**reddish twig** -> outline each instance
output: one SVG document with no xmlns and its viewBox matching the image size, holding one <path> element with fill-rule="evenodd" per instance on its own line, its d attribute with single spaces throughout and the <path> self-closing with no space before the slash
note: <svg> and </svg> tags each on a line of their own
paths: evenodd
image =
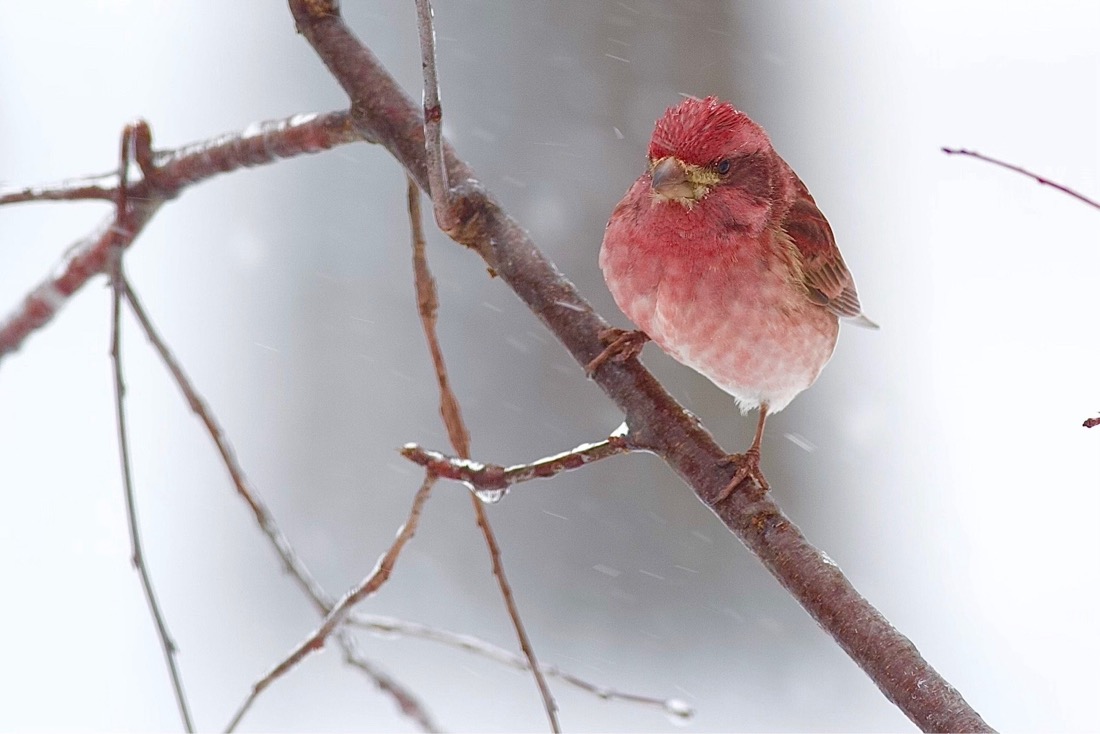
<svg viewBox="0 0 1100 734">
<path fill-rule="evenodd" d="M 1042 185 L 1049 186 L 1066 194 L 1096 209 L 1100 209 L 1100 203 L 1066 186 L 1036 174 L 1022 167 L 966 149 L 954 149 L 942 146 L 941 150 L 948 155 L 960 155 L 975 158 L 1029 177 Z M 1100 424 L 1100 418 L 1092 418 L 1085 421 L 1082 426 L 1090 428 Z"/>
<path fill-rule="evenodd" d="M 151 133 L 147 123 L 140 121 L 133 126 L 134 156 L 143 174 L 142 180 L 128 185 L 130 208 L 126 229 L 119 228 L 112 215 L 101 226 L 69 248 L 58 265 L 0 324 L 0 359 L 19 348 L 28 335 L 45 325 L 89 279 L 105 271 L 110 252 L 127 249 L 163 204 L 189 185 L 223 172 L 272 162 L 282 158 L 317 152 L 342 144 L 365 139 L 350 124 L 349 113 L 343 111 L 319 115 L 299 115 L 283 120 L 254 124 L 241 133 L 229 134 L 171 151 L 155 152 L 151 146 Z M 26 189 L 5 195 L 0 204 L 42 200 L 85 198 L 115 199 L 118 194 L 118 176 L 114 174 L 37 189 Z"/>
<path fill-rule="evenodd" d="M 334 633 L 342 648 L 345 663 L 361 670 L 382 691 L 395 700 L 402 714 L 416 722 L 422 731 L 431 733 L 440 732 L 440 728 L 430 716 L 421 702 L 409 689 L 372 663 L 360 653 L 354 637 L 347 629 L 341 628 Z"/>
<path fill-rule="evenodd" d="M 1015 172 L 1031 178 L 1041 185 L 1049 186 L 1077 199 L 1093 208 L 1100 209 L 1100 203 L 1066 186 L 1041 176 L 1019 166 L 966 149 L 955 149 L 944 147 L 940 150 L 949 155 L 959 155 L 971 157 Z"/>
<path fill-rule="evenodd" d="M 118 189 L 118 173 L 111 174 L 74 179 L 68 179 L 60 182 L 6 191 L 0 189 L 0 205 L 34 202 L 92 200 L 116 201 Z"/>
<path fill-rule="evenodd" d="M 412 236 L 414 281 L 417 298 L 418 312 L 427 341 L 437 380 L 440 396 L 440 414 L 452 445 L 460 455 L 468 455 L 470 451 L 470 436 L 461 413 L 461 409 L 456 396 L 451 388 L 444 359 L 436 331 L 438 300 L 436 284 L 428 265 L 425 251 L 426 243 L 422 226 L 419 201 L 420 192 L 410 179 L 407 186 L 407 201 Z"/>
<path fill-rule="evenodd" d="M 502 499 L 510 487 L 516 484 L 540 478 L 549 478 L 566 471 L 576 469 L 605 458 L 631 452 L 634 448 L 625 435 L 614 435 L 598 443 L 583 444 L 569 451 L 543 458 L 531 463 L 505 467 L 497 464 L 487 464 L 450 456 L 420 447 L 416 444 L 406 444 L 401 451 L 402 455 L 441 477 L 465 483 L 484 502 L 494 503 Z"/>
<path fill-rule="evenodd" d="M 500 547 L 481 501 L 471 494 L 470 500 L 473 506 L 477 525 L 482 533 L 489 552 L 493 574 L 497 580 L 499 589 L 510 617 L 522 651 L 528 662 L 529 669 L 536 682 L 551 729 L 555 734 L 561 731 L 557 716 L 557 705 L 548 686 L 542 668 L 537 661 L 533 646 L 522 622 L 511 586 L 505 573 Z"/>
<path fill-rule="evenodd" d="M 443 157 L 442 136 L 442 105 L 437 73 L 433 13 L 430 0 L 415 0 L 417 12 L 417 26 L 421 51 L 423 82 L 423 106 L 426 162 L 429 185 L 429 196 L 433 203 L 433 209 L 437 226 L 450 235 L 456 222 L 451 204 L 448 171 Z"/>
<path fill-rule="evenodd" d="M 228 472 L 237 492 L 249 507 L 258 525 L 267 537 L 289 573 L 297 580 L 302 589 L 321 613 L 326 613 L 331 605 L 331 599 L 315 580 L 296 553 L 246 475 L 223 428 L 153 324 L 141 301 L 128 282 L 124 282 L 124 294 L 134 314 L 148 339 L 169 371 L 192 411 L 203 424 Z"/>
<path fill-rule="evenodd" d="M 418 310 L 437 376 L 440 393 L 440 410 L 451 444 L 460 457 L 468 459 L 470 455 L 470 443 L 469 432 L 462 417 L 458 401 L 449 384 L 444 361 L 436 330 L 438 300 L 435 282 L 427 263 L 419 201 L 420 193 L 411 177 L 407 186 L 407 201 L 412 239 L 415 287 L 417 295 Z M 471 501 L 478 526 L 481 530 L 490 554 L 493 571 L 521 647 L 537 685 L 552 731 L 560 731 L 556 713 L 556 705 L 537 660 L 521 618 L 505 573 L 499 547 L 485 511 L 478 497 L 471 495 Z"/>
<path fill-rule="evenodd" d="M 169 674 L 174 695 L 184 727 L 187 732 L 194 732 L 193 720 L 178 666 L 177 651 L 158 600 L 144 556 L 137 516 L 132 477 L 126 416 L 124 407 L 125 385 L 123 375 L 121 349 L 121 302 L 125 286 L 122 264 L 122 249 L 117 249 L 109 254 L 109 272 L 112 288 L 111 339 L 110 353 L 113 371 L 116 419 L 125 503 L 131 547 L 131 562 L 138 574 L 146 601 L 149 607 Z M 130 227 L 127 191 L 127 172 L 135 129 L 135 125 L 126 125 L 121 139 L 120 180 L 116 197 L 116 228 L 125 232 Z"/>
<path fill-rule="evenodd" d="M 636 444 L 659 455 L 680 476 L 811 615 L 866 672 L 887 697 L 923 730 L 990 731 L 989 727 L 964 699 L 873 606 L 860 596 L 836 565 L 806 540 L 797 527 L 786 518 L 770 496 L 735 491 L 719 508 L 710 504 L 732 478 L 735 469 L 722 463 L 727 454 L 688 411 L 676 402 L 638 361 L 608 362 L 593 379 L 623 411 Z M 444 140 L 441 149 L 451 181 L 464 182 L 453 189 L 451 201 L 458 222 L 451 237 L 477 250 L 493 271 L 501 277 L 583 366 L 604 351 L 597 334 L 609 326 L 537 248 L 524 231 L 477 182 L 475 174 Z M 334 0 L 289 0 L 296 26 L 350 97 L 356 129 L 387 148 L 424 190 L 428 190 L 423 118 L 418 108 L 376 58 L 347 27 Z"/>
<path fill-rule="evenodd" d="M 127 281 L 123 278 L 122 286 L 125 297 L 146 336 L 167 368 L 191 409 L 203 424 L 228 472 L 236 490 L 249 507 L 258 525 L 282 562 L 285 569 L 297 583 L 323 618 L 333 609 L 333 600 L 316 580 L 296 552 L 248 478 L 238 460 L 226 433 L 153 324 L 140 300 Z M 340 629 L 337 633 L 337 639 L 343 650 L 345 661 L 363 671 L 379 689 L 389 694 L 397 703 L 402 712 L 417 722 L 423 731 L 432 732 L 440 730 L 424 706 L 413 693 L 365 659 L 358 651 L 353 636 Z"/>
<path fill-rule="evenodd" d="M 327 639 L 345 620 L 354 606 L 377 591 L 389 578 L 398 557 L 404 546 L 414 534 L 424 505 L 436 480 L 434 476 L 428 473 L 414 499 L 408 518 L 399 531 L 393 543 L 380 558 L 374 569 L 357 585 L 346 593 L 333 607 L 319 627 L 280 662 L 254 684 L 252 689 L 226 728 L 227 732 L 233 731 L 259 695 L 273 683 L 292 669 L 311 653 L 321 649 Z"/>
</svg>

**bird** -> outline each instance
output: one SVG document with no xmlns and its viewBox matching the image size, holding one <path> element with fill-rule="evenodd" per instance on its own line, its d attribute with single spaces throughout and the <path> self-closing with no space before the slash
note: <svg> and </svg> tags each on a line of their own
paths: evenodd
<svg viewBox="0 0 1100 734">
<path fill-rule="evenodd" d="M 690 97 L 667 109 L 656 123 L 648 148 L 647 167 L 613 210 L 605 229 L 598 262 L 617 307 L 637 326 L 637 330 L 607 329 L 599 334 L 607 348 L 586 366 L 591 375 L 609 359 L 623 360 L 638 355 L 650 339 L 674 359 L 704 375 L 734 398 L 742 413 L 760 410 L 755 436 L 748 450 L 725 459 L 738 467 L 732 479 L 713 501 L 723 501 L 749 476 L 765 491 L 770 488 L 760 468 L 760 450 L 767 418 L 785 408 L 795 396 L 813 384 L 835 349 L 841 319 L 869 328 L 879 327 L 863 314 L 854 279 L 844 261 L 830 226 L 804 183 L 774 149 L 764 129 L 731 104 L 711 96 L 701 99 Z"/>
</svg>

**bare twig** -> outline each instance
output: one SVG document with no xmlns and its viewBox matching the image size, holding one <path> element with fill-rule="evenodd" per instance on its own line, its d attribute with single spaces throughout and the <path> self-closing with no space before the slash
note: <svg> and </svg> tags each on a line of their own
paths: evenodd
<svg viewBox="0 0 1100 734">
<path fill-rule="evenodd" d="M 233 731 L 259 695 L 269 686 L 293 668 L 311 653 L 322 648 L 326 640 L 344 621 L 354 606 L 377 591 L 389 578 L 398 557 L 404 546 L 415 533 L 423 507 L 437 478 L 428 472 L 414 499 L 408 518 L 399 531 L 393 543 L 381 557 L 375 567 L 360 583 L 350 590 L 337 602 L 319 627 L 287 656 L 254 684 L 252 690 L 241 705 L 228 725 L 225 731 Z"/>
<path fill-rule="evenodd" d="M 185 730 L 189 732 L 194 731 L 193 721 L 177 662 L 177 649 L 168 629 L 145 561 L 137 517 L 132 478 L 126 417 L 124 406 L 125 386 L 122 367 L 121 344 L 121 301 L 125 283 L 122 262 L 122 252 L 119 248 L 111 253 L 109 259 L 109 272 L 112 286 L 111 357 L 113 369 L 116 418 L 125 502 L 131 546 L 131 561 L 139 576 L 143 591 L 155 625 L 177 705 Z M 129 124 L 122 134 L 120 162 L 120 184 L 117 190 L 117 226 L 120 231 L 128 228 L 127 172 L 135 127 Z"/>
<path fill-rule="evenodd" d="M 12 190 L 0 190 L 0 205 L 33 202 L 56 201 L 93 200 L 113 201 L 117 200 L 118 178 L 116 173 L 74 179 L 68 179 L 60 182 Z"/>
<path fill-rule="evenodd" d="M 438 301 L 436 284 L 428 266 L 425 249 L 426 244 L 422 226 L 419 201 L 420 193 L 411 178 L 407 185 L 407 204 L 409 212 L 413 251 L 414 283 L 416 289 L 418 312 L 427 341 L 437 379 L 440 396 L 440 413 L 450 441 L 455 451 L 462 455 L 470 454 L 470 436 L 461 413 L 460 405 L 450 385 L 445 362 L 436 332 Z"/>
<path fill-rule="evenodd" d="M 879 612 L 858 593 L 837 566 L 807 540 L 769 496 L 737 491 L 717 508 L 711 502 L 726 486 L 737 469 L 722 461 L 728 456 L 692 415 L 677 403 L 637 360 L 606 363 L 593 379 L 623 411 L 637 446 L 657 453 L 693 490 L 870 677 L 883 693 L 923 730 L 982 731 L 992 730 L 959 694 Z M 523 230 L 477 182 L 475 173 L 444 140 L 441 149 L 451 180 L 464 183 L 452 190 L 451 204 L 460 214 L 454 239 L 475 248 L 494 272 L 502 278 L 583 366 L 604 351 L 598 333 L 609 326 L 539 250 Z M 348 28 L 333 0 L 288 0 L 297 28 L 351 98 L 354 124 L 360 132 L 386 147 L 425 191 L 429 191 L 422 113 L 377 59 Z"/>
<path fill-rule="evenodd" d="M 367 659 L 360 651 L 353 635 L 345 628 L 336 630 L 335 635 L 342 648 L 345 663 L 357 668 L 375 683 L 378 688 L 394 699 L 403 714 L 417 723 L 422 731 L 431 733 L 440 732 L 440 728 L 417 697 L 407 688 Z"/>
<path fill-rule="evenodd" d="M 524 657 L 470 635 L 462 634 L 418 623 L 373 614 L 354 614 L 348 618 L 348 625 L 388 635 L 397 635 L 435 642 L 469 652 L 521 671 L 530 671 L 530 663 Z M 660 698 L 625 692 L 591 682 L 553 665 L 539 664 L 544 675 L 557 678 L 604 700 L 616 700 L 657 707 L 668 714 L 688 719 L 694 716 L 694 710 L 685 702 L 676 698 Z"/>
<path fill-rule="evenodd" d="M 452 233 L 456 219 L 450 203 L 450 185 L 442 145 L 442 105 L 437 73 L 433 12 L 430 0 L 415 0 L 418 20 L 417 24 L 421 53 L 421 61 L 423 77 L 423 104 L 425 147 L 430 196 L 437 225 L 443 232 Z"/>
<path fill-rule="evenodd" d="M 341 111 L 319 115 L 296 115 L 288 119 L 254 124 L 242 133 L 229 134 L 171 151 L 153 152 L 148 124 L 141 120 L 133 125 L 134 156 L 144 174 L 142 180 L 129 186 L 130 211 L 126 229 L 117 228 L 114 216 L 109 217 L 94 231 L 71 246 L 53 269 L 0 324 L 0 359 L 19 348 L 28 335 L 45 325 L 89 279 L 105 271 L 110 251 L 127 249 L 165 202 L 179 194 L 186 186 L 223 172 L 272 162 L 282 158 L 317 152 L 342 144 L 365 139 L 351 126 L 349 112 Z M 102 176 L 55 186 L 21 190 L 4 195 L 0 204 L 44 200 L 83 198 L 116 199 L 118 189 L 118 174 Z"/>
<path fill-rule="evenodd" d="M 420 447 L 416 444 L 406 444 L 401 451 L 402 455 L 441 477 L 462 482 L 468 485 L 483 502 L 495 502 L 500 500 L 512 485 L 540 478 L 549 478 L 566 471 L 582 467 L 605 458 L 631 452 L 633 448 L 626 436 L 615 435 L 596 443 L 584 444 L 563 453 L 543 458 L 529 464 L 522 464 L 505 467 L 497 464 L 487 464 L 450 456 Z"/>
<path fill-rule="evenodd" d="M 318 583 L 296 552 L 246 475 L 236 456 L 228 437 L 205 401 L 195 388 L 175 357 L 156 329 L 138 297 L 124 278 L 122 284 L 124 294 L 136 318 L 187 401 L 188 405 L 200 420 L 214 443 L 239 495 L 248 505 L 258 525 L 283 563 L 285 569 L 298 584 L 322 617 L 328 615 L 333 606 L 333 600 Z M 335 635 L 344 652 L 345 661 L 363 671 L 378 688 L 392 696 L 403 713 L 415 720 L 424 731 L 432 732 L 440 730 L 424 706 L 413 693 L 365 659 L 358 651 L 353 637 L 342 630 Z"/>
<path fill-rule="evenodd" d="M 494 576 L 496 577 L 501 594 L 510 617 L 522 651 L 528 662 L 530 670 L 536 682 L 551 729 L 555 733 L 561 731 L 557 716 L 557 706 L 535 654 L 533 646 L 525 629 L 509 582 L 505 573 L 501 551 L 483 505 L 477 497 L 471 495 L 470 499 L 475 513 L 477 525 L 482 532 L 489 552 Z"/>
<path fill-rule="evenodd" d="M 1077 199 L 1093 208 L 1100 209 L 1100 203 L 1066 186 L 1031 172 L 1019 166 L 987 156 L 972 150 L 943 147 L 941 151 L 949 155 L 961 155 L 978 159 L 1032 178 L 1039 184 L 1049 186 Z"/>
<path fill-rule="evenodd" d="M 457 399 L 449 385 L 444 361 L 436 331 L 436 314 L 438 306 L 435 281 L 428 267 L 419 203 L 420 193 L 414 181 L 408 178 L 407 199 L 412 237 L 415 287 L 417 294 L 418 310 L 435 367 L 440 391 L 440 411 L 452 445 L 459 456 L 468 459 L 470 455 L 470 438 Z M 481 530 L 490 554 L 493 571 L 520 644 L 536 682 L 552 731 L 560 731 L 556 713 L 556 705 L 537 660 L 521 618 L 505 573 L 499 547 L 485 511 L 478 497 L 471 495 L 471 501 L 478 526 Z"/>
<path fill-rule="evenodd" d="M 943 147 L 941 151 L 949 155 L 960 155 L 975 158 L 1029 177 L 1042 185 L 1046 185 L 1056 189 L 1096 209 L 1100 209 L 1100 203 L 1066 186 L 1036 174 L 1019 166 L 987 156 L 972 150 Z M 1100 424 L 1100 418 L 1091 418 L 1084 421 L 1083 427 L 1090 428 Z"/>
<path fill-rule="evenodd" d="M 124 294 L 134 314 L 148 339 L 169 371 L 191 409 L 203 424 L 212 439 L 238 493 L 249 507 L 258 525 L 270 542 L 287 570 L 321 613 L 326 615 L 333 601 L 316 581 L 296 553 L 285 535 L 247 477 L 223 428 L 153 324 L 136 292 L 124 281 Z"/>
</svg>

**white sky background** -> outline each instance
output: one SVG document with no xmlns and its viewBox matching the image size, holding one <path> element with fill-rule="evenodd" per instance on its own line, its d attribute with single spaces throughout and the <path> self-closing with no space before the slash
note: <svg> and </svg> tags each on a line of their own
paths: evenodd
<svg viewBox="0 0 1100 734">
<path fill-rule="evenodd" d="M 1018 175 L 940 153 L 940 145 L 974 147 L 1100 197 L 1100 5 L 1017 3 L 456 3 L 437 9 L 447 130 L 459 151 L 601 313 L 622 326 L 595 264 L 605 218 L 639 171 L 653 120 L 682 93 L 726 96 L 764 125 L 829 217 L 878 333 L 847 328 L 820 382 L 768 425 L 764 465 L 782 507 L 993 726 L 1008 730 L 1097 730 L 1100 434 L 1079 426 L 1100 411 L 1100 342 L 1095 335 L 1100 213 Z M 406 440 L 446 448 L 412 294 L 402 175 L 381 149 L 361 145 L 206 182 L 165 207 L 126 260 L 152 316 L 229 431 L 243 464 L 307 562 L 334 595 L 363 577 L 403 520 L 420 476 L 394 453 Z M 518 489 L 491 510 L 516 594 L 540 658 L 617 689 L 688 699 L 699 711 L 689 730 L 908 730 L 912 727 L 658 460 L 638 455 Z M 0 367 L 0 565 L 6 593 L 0 616 L 0 730 L 179 728 L 161 656 L 129 554 L 119 475 L 107 350 L 110 296 L 99 278 Z M 23 185 L 111 169 L 122 124 L 138 115 L 151 121 L 157 146 L 171 147 L 295 112 L 339 109 L 344 100 L 279 3 L 0 3 L 0 184 Z M 221 728 L 252 683 L 317 622 L 243 511 L 206 438 L 131 321 L 124 334 L 135 473 L 146 548 L 200 727 Z M 477 258 L 433 233 L 428 254 L 440 280 L 442 344 L 481 459 L 510 464 L 604 436 L 622 417 Z M 461 488 L 441 483 L 391 582 L 364 609 L 437 625 L 515 647 Z M 447 730 L 542 730 L 545 722 L 530 678 L 428 642 L 364 638 L 364 651 L 418 693 Z M 245 730 L 408 730 L 394 706 L 329 653 L 315 656 L 260 698 Z M 0 310 L 9 310 L 108 209 L 103 205 L 57 203 L 0 209 Z M 412 2 L 355 2 L 346 11 L 357 32 L 417 97 L 418 70 Z M 719 390 L 649 346 L 643 360 L 731 451 L 747 446 L 753 426 Z M 596 699 L 552 682 L 567 730 L 664 730 L 671 725 L 659 712 Z"/>
</svg>

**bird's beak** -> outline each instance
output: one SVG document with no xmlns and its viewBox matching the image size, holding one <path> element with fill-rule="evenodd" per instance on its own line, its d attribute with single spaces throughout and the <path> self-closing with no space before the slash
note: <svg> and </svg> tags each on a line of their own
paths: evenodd
<svg viewBox="0 0 1100 734">
<path fill-rule="evenodd" d="M 662 200 L 674 200 L 690 208 L 697 201 L 705 196 L 713 183 L 702 169 L 685 163 L 675 157 L 669 156 L 656 161 L 651 170 L 651 187 L 656 197 Z"/>
<path fill-rule="evenodd" d="M 651 172 L 651 187 L 656 194 L 669 199 L 680 199 L 693 198 L 693 188 L 688 179 L 684 164 L 675 157 L 666 157 L 656 162 Z"/>
</svg>

